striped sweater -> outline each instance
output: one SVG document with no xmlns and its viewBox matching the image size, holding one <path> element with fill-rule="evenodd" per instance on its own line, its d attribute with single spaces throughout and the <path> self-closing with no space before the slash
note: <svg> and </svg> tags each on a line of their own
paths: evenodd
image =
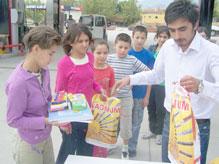
<svg viewBox="0 0 219 164">
<path fill-rule="evenodd" d="M 123 58 L 119 58 L 116 54 L 110 54 L 107 59 L 107 63 L 114 69 L 115 76 L 115 80 L 119 80 L 126 76 L 131 75 L 137 72 L 140 72 L 145 70 L 149 70 L 150 69 L 139 60 L 135 57 L 134 56 L 130 56 L 128 55 Z M 130 87 L 131 86 L 126 86 L 119 91 L 117 95 L 118 98 L 132 97 L 132 91 Z"/>
</svg>

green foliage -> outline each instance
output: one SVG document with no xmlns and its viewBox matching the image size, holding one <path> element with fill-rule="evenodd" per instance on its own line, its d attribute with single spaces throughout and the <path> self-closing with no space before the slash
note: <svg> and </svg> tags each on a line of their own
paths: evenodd
<svg viewBox="0 0 219 164">
<path fill-rule="evenodd" d="M 81 0 L 81 4 L 83 7 L 83 13 L 86 14 L 99 14 L 104 15 L 109 19 L 113 21 L 115 18 L 119 18 L 123 20 L 125 24 L 129 25 L 130 24 L 137 22 L 139 19 L 140 21 L 140 9 L 137 5 L 136 2 L 137 4 L 136 0 L 128 0 L 120 2 L 117 1 L 119 0 Z"/>
<path fill-rule="evenodd" d="M 219 0 L 215 0 L 214 6 L 214 10 L 213 17 L 219 19 Z"/>
<path fill-rule="evenodd" d="M 116 6 L 116 0 L 81 0 L 81 3 L 83 7 L 83 13 L 86 14 L 97 14 L 104 15 L 108 18 L 111 19 L 115 13 L 114 14 L 114 10 Z"/>
<path fill-rule="evenodd" d="M 34 20 L 32 21 L 36 24 L 38 24 L 43 23 L 45 19 L 45 10 L 29 9 L 26 8 L 25 11 L 27 20 L 28 19 Z M 28 5 L 46 5 L 40 1 L 41 0 L 25 0 L 25 4 Z"/>
<path fill-rule="evenodd" d="M 60 0 L 61 5 L 76 6 L 82 6 L 83 10 L 83 14 L 97 14 L 104 15 L 109 19 L 113 21 L 113 20 L 117 18 L 118 19 L 123 20 L 124 24 L 128 25 L 136 22 L 140 20 L 140 9 L 137 5 L 137 1 L 135 0 L 117 1 L 119 0 Z M 39 23 L 43 21 L 45 17 L 45 11 L 41 10 L 34 10 L 26 9 L 26 17 L 33 20 L 35 22 Z M 26 5 L 43 5 L 43 3 L 39 0 L 25 0 Z"/>
<path fill-rule="evenodd" d="M 129 25 L 136 22 L 140 20 L 141 16 L 140 15 L 140 8 L 135 4 L 137 3 L 136 0 L 126 0 L 128 1 L 123 1 L 119 3 L 121 7 L 121 12 L 119 13 L 123 18 L 125 23 Z"/>
<path fill-rule="evenodd" d="M 80 1 L 78 0 L 60 0 L 61 5 L 75 6 L 79 6 L 80 5 Z"/>
</svg>

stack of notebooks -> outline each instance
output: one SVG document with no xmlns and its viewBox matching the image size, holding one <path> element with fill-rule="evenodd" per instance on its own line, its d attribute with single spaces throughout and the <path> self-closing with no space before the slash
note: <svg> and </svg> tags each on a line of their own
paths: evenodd
<svg viewBox="0 0 219 164">
<path fill-rule="evenodd" d="M 91 122 L 89 121 L 93 120 L 93 116 L 84 94 L 70 94 L 62 91 L 58 93 L 57 93 L 53 99 L 49 106 L 49 118 L 48 116 L 49 122 L 56 121 L 61 123 L 74 122 Z"/>
</svg>

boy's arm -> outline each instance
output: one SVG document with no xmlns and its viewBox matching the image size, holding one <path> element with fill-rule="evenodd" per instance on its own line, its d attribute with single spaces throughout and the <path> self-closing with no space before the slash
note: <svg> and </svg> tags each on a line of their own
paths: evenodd
<svg viewBox="0 0 219 164">
<path fill-rule="evenodd" d="M 110 90 L 110 97 L 116 96 L 116 95 L 118 91 L 117 92 L 116 88 L 117 90 L 116 85 L 113 85 L 111 89 Z"/>
<path fill-rule="evenodd" d="M 136 72 L 139 72 L 146 71 L 150 70 L 147 66 L 135 57 L 134 58 L 134 63 L 133 61 L 134 65 L 134 68 L 133 66 L 134 70 L 132 71 Z"/>
<path fill-rule="evenodd" d="M 147 88 L 145 97 L 143 99 L 142 106 L 144 107 L 148 106 L 149 102 L 150 95 L 151 91 L 151 85 L 148 85 Z"/>
<path fill-rule="evenodd" d="M 153 69 L 150 71 L 145 71 L 137 73 L 134 75 L 129 75 L 129 79 L 126 79 L 122 81 L 118 84 L 117 85 L 118 87 L 121 83 L 121 87 L 122 86 L 129 82 L 130 85 L 146 85 L 159 84 L 165 80 L 165 60 L 166 50 L 167 48 L 163 46 L 160 50 L 155 61 Z"/>
<path fill-rule="evenodd" d="M 137 73 L 136 74 L 127 76 L 116 82 L 115 87 L 115 91 L 120 89 L 128 85 L 147 85 L 158 84 L 164 81 L 165 80 L 164 75 L 165 77 L 165 59 L 164 57 L 166 53 L 165 52 L 165 47 L 162 47 L 161 50 L 160 50 L 154 65 L 154 67 L 152 70 L 148 71 L 144 71 Z"/>
<path fill-rule="evenodd" d="M 111 68 L 110 71 L 111 71 L 110 76 L 109 91 L 110 95 L 109 96 L 113 95 L 112 94 L 113 87 L 115 83 L 115 77 L 114 70 L 110 67 Z"/>
</svg>

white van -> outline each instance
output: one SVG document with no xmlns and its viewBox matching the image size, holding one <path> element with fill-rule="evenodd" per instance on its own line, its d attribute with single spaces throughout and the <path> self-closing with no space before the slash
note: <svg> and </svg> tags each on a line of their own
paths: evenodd
<svg viewBox="0 0 219 164">
<path fill-rule="evenodd" d="M 92 33 L 92 35 L 94 39 L 99 38 L 103 39 L 107 41 L 107 31 L 106 33 L 107 24 L 106 17 L 102 15 L 90 14 L 92 15 L 81 15 L 79 21 L 81 23 L 87 25 Z"/>
</svg>

